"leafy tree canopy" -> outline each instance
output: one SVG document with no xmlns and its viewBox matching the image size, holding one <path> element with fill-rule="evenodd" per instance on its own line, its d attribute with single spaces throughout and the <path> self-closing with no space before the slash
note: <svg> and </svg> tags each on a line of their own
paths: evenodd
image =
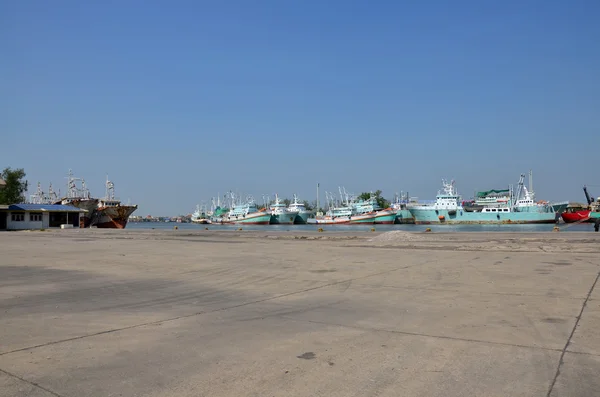
<svg viewBox="0 0 600 397">
<path fill-rule="evenodd" d="M 370 199 L 371 195 L 374 195 L 377 203 L 380 207 L 385 208 L 383 209 L 390 207 L 391 203 L 389 201 L 382 197 L 382 190 L 378 190 L 373 193 L 371 192 L 365 192 L 361 193 L 358 197 L 358 199 L 365 200 L 366 200 Z"/>
<path fill-rule="evenodd" d="M 0 204 L 4 204 L 4 205 L 21 203 L 25 202 L 25 198 L 24 194 L 27 190 L 28 182 L 22 179 L 26 176 L 24 169 L 12 169 L 8 167 L 1 172 L 0 177 L 6 182 L 5 186 L 0 188 Z"/>
</svg>

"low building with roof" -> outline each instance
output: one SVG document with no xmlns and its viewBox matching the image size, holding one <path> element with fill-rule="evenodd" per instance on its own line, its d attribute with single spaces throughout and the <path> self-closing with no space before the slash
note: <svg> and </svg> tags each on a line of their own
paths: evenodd
<svg viewBox="0 0 600 397">
<path fill-rule="evenodd" d="M 0 206 L 0 230 L 31 230 L 53 228 L 79 228 L 80 224 L 80 218 L 88 211 L 73 206 L 65 205 L 43 204 L 12 204 Z"/>
</svg>

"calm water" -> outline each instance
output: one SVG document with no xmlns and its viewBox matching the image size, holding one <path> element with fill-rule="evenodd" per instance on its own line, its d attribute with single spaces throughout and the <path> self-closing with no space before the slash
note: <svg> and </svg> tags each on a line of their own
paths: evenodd
<svg viewBox="0 0 600 397">
<path fill-rule="evenodd" d="M 423 231 L 428 227 L 435 231 L 477 232 L 475 231 L 496 232 L 548 232 L 553 230 L 554 224 L 530 225 L 431 225 L 402 225 L 327 225 L 321 226 L 324 230 L 337 231 L 369 231 L 373 226 L 378 231 L 400 230 L 411 231 Z M 176 226 L 181 230 L 203 230 L 207 227 L 213 230 L 236 230 L 241 227 L 245 230 L 272 231 L 317 231 L 318 227 L 314 225 L 204 225 L 200 225 L 188 223 L 173 223 L 145 222 L 135 223 L 129 222 L 126 229 L 172 229 Z M 560 231 L 594 232 L 593 224 L 587 223 L 574 225 L 560 224 Z"/>
</svg>

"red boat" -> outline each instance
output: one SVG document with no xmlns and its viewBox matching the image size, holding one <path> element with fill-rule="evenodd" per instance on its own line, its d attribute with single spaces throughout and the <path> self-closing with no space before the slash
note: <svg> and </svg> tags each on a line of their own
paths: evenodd
<svg viewBox="0 0 600 397">
<path fill-rule="evenodd" d="M 590 217 L 591 210 L 587 209 L 568 208 L 567 210 L 560 215 L 565 223 L 584 222 L 591 222 L 592 220 Z"/>
</svg>

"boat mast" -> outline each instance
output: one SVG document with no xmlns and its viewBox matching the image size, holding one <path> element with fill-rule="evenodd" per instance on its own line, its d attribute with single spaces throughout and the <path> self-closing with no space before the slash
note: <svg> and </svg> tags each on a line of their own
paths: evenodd
<svg viewBox="0 0 600 397">
<path fill-rule="evenodd" d="M 535 200 L 535 194 L 533 188 L 533 179 L 532 170 L 530 170 L 529 173 L 529 192 L 531 200 Z"/>
<path fill-rule="evenodd" d="M 319 185 L 321 184 L 317 183 L 317 196 L 316 201 L 317 205 L 315 206 L 317 206 L 316 211 L 318 214 L 319 210 Z"/>
<path fill-rule="evenodd" d="M 512 210 L 517 207 L 517 203 L 520 199 L 524 185 L 524 181 L 525 175 L 521 173 L 520 178 L 518 184 L 516 194 L 515 192 L 514 197 L 511 197 L 512 202 L 511 203 L 511 210 Z"/>
</svg>

